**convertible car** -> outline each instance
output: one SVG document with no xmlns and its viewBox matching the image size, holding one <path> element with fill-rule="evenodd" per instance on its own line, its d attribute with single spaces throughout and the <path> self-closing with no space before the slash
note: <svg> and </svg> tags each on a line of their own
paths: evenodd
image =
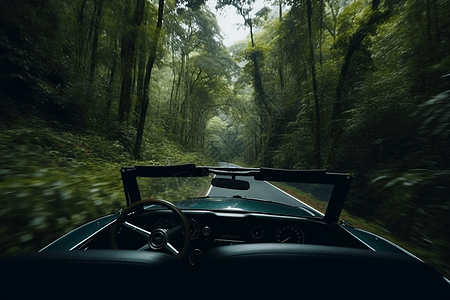
<svg viewBox="0 0 450 300">
<path fill-rule="evenodd" d="M 66 234 L 36 253 L 18 255 L 1 261 L 1 299 L 27 299 L 31 298 L 60 299 L 98 298 L 117 299 L 143 298 L 148 299 L 284 299 L 326 298 L 334 299 L 450 299 L 450 282 L 434 269 L 400 247 L 376 235 L 339 222 L 339 217 L 350 186 L 350 175 L 319 171 L 283 170 L 263 168 L 241 168 L 222 164 L 218 167 L 198 167 L 191 164 L 175 166 L 146 166 L 122 167 L 121 172 L 127 206 L 117 214 L 105 216 L 88 223 Z"/>
</svg>

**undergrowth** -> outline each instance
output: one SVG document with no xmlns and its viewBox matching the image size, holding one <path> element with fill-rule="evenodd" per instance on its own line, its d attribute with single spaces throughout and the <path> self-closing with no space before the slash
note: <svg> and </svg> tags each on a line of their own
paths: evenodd
<svg viewBox="0 0 450 300">
<path fill-rule="evenodd" d="M 89 135 L 56 129 L 42 124 L 31 125 L 5 129 L 0 132 L 0 204 L 0 257 L 38 250 L 63 234 L 86 222 L 107 214 L 117 213 L 119 209 L 125 207 L 125 200 L 120 173 L 121 165 L 157 165 L 191 163 L 202 165 L 215 164 L 201 153 L 189 153 L 167 140 L 161 141 L 156 145 L 146 144 L 146 160 L 136 161 L 118 141 L 112 141 L 94 134 Z"/>
</svg>

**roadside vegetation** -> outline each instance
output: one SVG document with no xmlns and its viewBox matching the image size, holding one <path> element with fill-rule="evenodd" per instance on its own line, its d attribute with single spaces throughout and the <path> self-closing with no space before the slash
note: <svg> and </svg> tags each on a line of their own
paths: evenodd
<svg viewBox="0 0 450 300">
<path fill-rule="evenodd" d="M 89 221 L 107 214 L 118 213 L 119 209 L 126 206 L 120 171 L 121 166 L 146 165 L 158 165 L 192 163 L 204 165 L 215 165 L 214 161 L 199 153 L 182 151 L 181 147 L 167 140 L 160 143 L 152 158 L 147 160 L 136 160 L 116 141 L 107 140 L 103 137 L 62 130 L 50 126 L 41 120 L 33 123 L 20 118 L 12 127 L 7 128 L 3 127 L 0 136 L 0 166 L 0 195 L 1 199 L 0 216 L 0 257 L 25 252 L 38 250 L 67 232 Z"/>
</svg>

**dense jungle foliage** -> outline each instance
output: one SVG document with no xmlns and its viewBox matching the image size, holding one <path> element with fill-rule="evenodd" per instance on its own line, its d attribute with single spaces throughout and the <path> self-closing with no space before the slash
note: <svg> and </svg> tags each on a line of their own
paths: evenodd
<svg viewBox="0 0 450 300">
<path fill-rule="evenodd" d="M 321 169 L 351 173 L 354 179 L 351 192 L 345 208 L 347 213 L 381 227 L 381 231 L 450 277 L 450 202 L 448 198 L 450 171 L 450 2 L 445 0 L 288 0 L 265 1 L 265 8 L 255 11 L 254 1 L 214 0 L 215 8 L 233 7 L 242 18 L 242 24 L 249 32 L 248 38 L 226 47 L 214 12 L 201 1 L 147 0 L 30 0 L 14 1 L 0 0 L 0 163 L 1 206 L 0 211 L 0 256 L 25 251 L 35 251 L 63 233 L 102 214 L 115 212 L 124 202 L 119 173 L 120 165 L 194 163 L 207 166 L 218 161 L 232 161 L 246 165 L 282 168 Z"/>
</svg>

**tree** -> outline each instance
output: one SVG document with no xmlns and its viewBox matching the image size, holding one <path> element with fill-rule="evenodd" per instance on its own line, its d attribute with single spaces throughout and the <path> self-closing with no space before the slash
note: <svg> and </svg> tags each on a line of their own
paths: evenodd
<svg viewBox="0 0 450 300">
<path fill-rule="evenodd" d="M 150 83 L 151 76 L 154 64 L 156 59 L 157 49 L 161 33 L 162 23 L 163 19 L 164 5 L 164 0 L 159 0 L 158 13 L 158 20 L 156 26 L 155 38 L 151 46 L 147 64 L 146 73 L 143 88 L 142 103 L 139 122 L 137 130 L 136 140 L 134 152 L 135 156 L 139 157 L 142 147 L 142 140 L 147 113 L 149 101 Z"/>
<path fill-rule="evenodd" d="M 122 83 L 118 117 L 119 121 L 130 125 L 133 119 L 131 95 L 132 93 L 132 82 L 133 84 L 132 73 L 135 60 L 138 31 L 142 23 L 144 15 L 146 0 L 137 0 L 132 20 L 122 33 L 121 42 L 122 82 Z M 130 19 L 129 12 L 131 9 L 131 0 L 127 0 L 127 3 L 125 11 L 125 17 Z"/>
<path fill-rule="evenodd" d="M 328 160 L 327 164 L 331 166 L 335 160 L 336 145 L 342 134 L 342 129 L 343 125 L 341 120 L 342 106 L 342 91 L 346 82 L 349 68 L 352 58 L 355 52 L 360 46 L 366 37 L 372 32 L 373 32 L 377 25 L 386 20 L 389 16 L 391 12 L 390 7 L 383 11 L 378 10 L 380 0 L 373 0 L 372 2 L 371 11 L 366 22 L 362 23 L 358 29 L 353 34 L 350 38 L 348 43 L 340 73 L 336 90 L 336 99 L 334 104 L 330 124 L 330 142 L 328 152 Z"/>
<path fill-rule="evenodd" d="M 253 26 L 261 26 L 267 17 L 270 10 L 265 7 L 258 11 L 253 18 L 250 15 L 253 9 L 253 5 L 255 1 L 224 0 L 218 0 L 216 7 L 219 9 L 225 6 L 230 5 L 236 8 L 237 12 L 244 18 L 244 25 L 249 27 L 250 33 L 251 50 L 249 52 L 249 58 L 253 65 L 253 85 L 255 93 L 255 101 L 257 104 L 257 108 L 259 112 L 261 121 L 260 124 L 265 129 L 261 128 L 261 132 L 265 132 L 269 133 L 264 135 L 269 139 L 264 142 L 268 145 L 270 138 L 270 130 L 272 121 L 270 116 L 273 112 L 273 105 L 264 89 L 260 65 L 263 54 L 261 50 L 255 45 Z M 268 157 L 266 152 L 261 155 L 263 165 L 267 165 L 271 163 L 266 158 Z M 263 147 L 264 152 L 267 150 L 267 147 Z"/>
<path fill-rule="evenodd" d="M 204 7 L 196 11 L 189 9 L 179 9 L 177 15 L 171 17 L 173 21 L 170 25 L 171 32 L 169 45 L 172 49 L 171 57 L 173 78 L 169 106 L 170 113 L 166 118 L 172 129 L 173 133 L 178 137 L 181 144 L 192 149 L 197 149 L 202 147 L 204 143 L 205 128 L 207 121 L 219 106 L 219 99 L 223 99 L 228 92 L 227 84 L 231 77 L 230 71 L 236 68 L 235 64 L 221 42 L 220 29 L 214 15 Z"/>
<path fill-rule="evenodd" d="M 313 92 L 314 96 L 315 110 L 315 118 L 316 122 L 315 131 L 315 138 L 314 149 L 317 169 L 322 167 L 321 150 L 321 133 L 320 135 L 321 130 L 320 115 L 321 114 L 319 104 L 319 99 L 317 83 L 315 56 L 312 38 L 312 8 L 311 1 L 307 0 L 307 7 L 308 29 L 308 36 L 310 55 L 310 61 L 312 76 Z"/>
<path fill-rule="evenodd" d="M 91 24 L 93 32 L 93 36 L 91 54 L 91 62 L 89 70 L 89 83 L 91 87 L 92 85 L 95 71 L 97 64 L 97 58 L 98 44 L 99 32 L 100 24 L 102 19 L 103 9 L 104 0 L 97 0 L 95 2 L 94 15 L 92 19 L 92 24 Z"/>
</svg>

